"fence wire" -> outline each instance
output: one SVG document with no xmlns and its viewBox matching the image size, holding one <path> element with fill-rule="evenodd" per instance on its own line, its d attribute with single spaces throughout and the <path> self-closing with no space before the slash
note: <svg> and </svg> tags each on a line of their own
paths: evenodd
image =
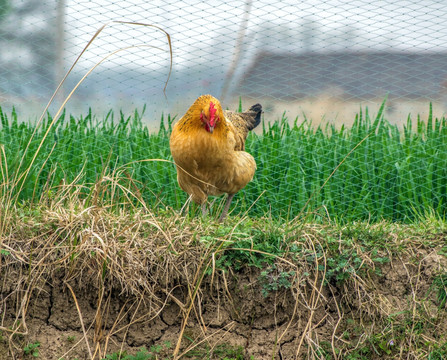
<svg viewBox="0 0 447 360">
<path fill-rule="evenodd" d="M 315 196 L 314 209 L 323 206 L 329 213 L 340 214 L 352 211 L 362 217 L 387 217 L 400 221 L 428 209 L 445 214 L 447 176 L 445 122 L 435 120 L 442 117 L 447 108 L 447 8 L 443 1 L 373 1 L 355 0 L 348 2 L 334 0 L 284 1 L 261 0 L 255 1 L 154 1 L 0 0 L 0 105 L 7 114 L 15 107 L 21 120 L 37 118 L 60 81 L 84 47 L 102 25 L 111 21 L 140 22 L 159 26 L 170 34 L 172 41 L 172 71 L 165 94 L 163 90 L 169 73 L 170 59 L 169 47 L 165 35 L 155 28 L 113 23 L 108 25 L 88 49 L 67 79 L 49 112 L 54 113 L 66 95 L 90 68 L 113 51 L 131 46 L 136 47 L 118 52 L 94 70 L 69 101 L 66 112 L 79 116 L 90 111 L 100 119 L 111 109 L 128 113 L 147 105 L 142 120 L 145 126 L 158 130 L 162 114 L 182 115 L 199 94 L 209 93 L 221 99 L 225 107 L 235 110 L 240 99 L 246 108 L 257 101 L 263 104 L 265 125 L 263 133 L 248 140 L 247 148 L 259 162 L 257 175 L 238 205 L 241 212 L 248 208 L 262 191 L 267 191 L 250 211 L 260 214 L 267 209 L 280 215 L 296 216 L 307 200 L 323 183 L 348 152 L 372 129 L 374 134 L 354 156 L 344 163 L 324 189 Z M 140 180 L 144 183 L 154 179 L 151 189 L 155 203 L 176 206 L 184 200 L 178 188 L 159 187 L 148 166 Z M 372 124 L 384 98 L 387 102 L 382 114 L 388 123 Z M 85 148 L 78 156 L 101 157 L 99 150 Z M 2 145 L 7 143 L 6 128 L 12 126 L 12 118 L 2 124 Z M 175 174 L 172 168 L 160 176 L 175 184 Z M 360 108 L 369 107 L 370 123 L 365 114 L 355 120 Z M 326 129 L 314 130 L 320 122 L 331 124 Z M 142 159 L 158 155 L 140 151 Z M 169 191 L 177 195 L 171 199 L 165 194 Z M 299 125 L 305 120 L 315 127 Z M 277 126 L 267 123 L 283 119 Z M 349 133 L 343 126 L 353 125 Z M 167 146 L 167 141 L 161 141 L 158 146 Z M 412 127 L 414 134 L 406 133 Z"/>
<path fill-rule="evenodd" d="M 80 52 L 99 27 L 112 20 L 141 22 L 159 25 L 171 35 L 173 47 L 173 71 L 165 98 L 162 90 L 169 71 L 169 50 L 164 35 L 154 29 L 115 24 L 110 26 L 98 37 L 70 76 L 63 90 L 65 95 L 88 69 L 108 53 L 128 45 L 145 44 L 153 47 L 119 52 L 94 71 L 72 99 L 69 106 L 80 113 L 85 113 L 89 106 L 102 110 L 125 108 L 130 110 L 148 103 L 151 114 L 180 113 L 200 94 L 210 93 L 223 98 L 230 109 L 241 96 L 249 102 L 262 100 L 268 117 L 275 119 L 285 111 L 293 118 L 304 112 L 316 122 L 324 115 L 329 120 L 350 120 L 360 102 L 375 107 L 388 95 L 388 115 L 398 122 L 410 112 L 428 114 L 428 100 L 436 103 L 434 110 L 441 114 L 445 111 L 447 76 L 447 9 L 442 1 L 359 1 L 341 2 L 336 0 L 288 1 L 146 1 L 134 0 L 123 3 L 110 1 L 48 0 L 0 0 L 0 93 L 2 104 L 20 106 L 23 102 L 25 111 L 41 108 Z"/>
</svg>

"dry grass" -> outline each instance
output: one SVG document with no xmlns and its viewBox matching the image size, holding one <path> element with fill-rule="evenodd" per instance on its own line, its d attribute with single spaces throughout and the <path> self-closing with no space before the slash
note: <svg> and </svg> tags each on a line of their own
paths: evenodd
<svg viewBox="0 0 447 360">
<path fill-rule="evenodd" d="M 101 197 L 83 199 L 77 195 L 78 187 L 65 185 L 53 195 L 32 206 L 16 205 L 2 212 L 2 236 L 0 262 L 2 276 L 1 295 L 2 320 L 0 330 L 9 340 L 11 354 L 19 354 L 17 336 L 27 336 L 30 306 L 34 297 L 42 295 L 47 285 L 59 283 L 68 290 L 76 306 L 83 335 L 81 340 L 85 343 L 90 359 L 101 359 L 108 353 L 110 344 L 119 333 L 126 333 L 133 324 L 158 318 L 168 304 L 175 303 L 180 310 L 181 322 L 176 345 L 170 354 L 175 360 L 227 333 L 236 326 L 234 321 L 245 322 L 246 314 L 240 313 L 220 329 L 210 328 L 202 316 L 207 297 L 219 297 L 220 306 L 238 308 L 236 286 L 250 268 L 262 267 L 267 273 L 251 277 L 250 287 L 258 289 L 253 294 L 265 291 L 268 298 L 275 297 L 275 303 L 266 300 L 274 309 L 287 299 L 293 299 L 286 321 L 276 327 L 277 341 L 271 356 L 281 353 L 298 357 L 340 359 L 349 354 L 389 355 L 416 358 L 429 353 L 447 341 L 439 332 L 445 319 L 445 309 L 440 307 L 431 288 L 434 276 L 447 272 L 445 237 L 446 226 L 444 222 L 433 219 L 423 225 L 403 226 L 387 223 L 369 224 L 352 224 L 342 227 L 332 224 L 308 224 L 297 218 L 293 222 L 280 224 L 271 219 L 230 218 L 224 225 L 217 224 L 214 219 L 188 219 L 171 210 L 156 215 L 140 201 L 138 194 L 128 189 L 129 202 L 116 207 L 102 202 Z M 85 324 L 81 299 L 85 291 L 96 293 L 97 313 L 92 322 Z M 128 304 L 110 326 L 106 326 L 111 309 L 112 296 L 127 298 Z M 202 331 L 189 346 L 184 337 L 187 325 L 196 320 Z M 119 184 L 117 180 L 91 185 L 103 194 Z M 387 343 L 392 340 L 401 345 L 400 354 Z M 419 331 L 423 323 L 432 325 L 424 328 L 425 348 Z M 126 348 L 125 334 L 121 339 L 121 348 Z M 400 300 L 393 292 L 403 294 Z"/>
</svg>

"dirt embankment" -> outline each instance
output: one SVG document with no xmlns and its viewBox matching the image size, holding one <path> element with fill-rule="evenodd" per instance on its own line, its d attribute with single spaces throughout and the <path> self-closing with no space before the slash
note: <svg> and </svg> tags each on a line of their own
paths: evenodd
<svg viewBox="0 0 447 360">
<path fill-rule="evenodd" d="M 331 225 L 293 224 L 287 227 L 250 219 L 221 225 L 176 217 L 157 218 L 145 212 L 121 215 L 103 210 L 62 207 L 39 212 L 41 217 L 25 218 L 23 214 L 9 222 L 11 231 L 3 236 L 0 251 L 0 359 L 110 359 L 119 359 L 119 352 L 128 354 L 127 360 L 188 358 L 195 359 L 373 359 L 396 358 L 416 359 L 447 355 L 447 318 L 446 314 L 447 260 L 446 233 L 442 225 L 421 229 L 390 224 L 352 224 L 344 228 Z"/>
<path fill-rule="evenodd" d="M 188 284 L 177 284 L 167 294 L 165 290 L 156 293 L 157 297 L 120 294 L 120 289 L 103 290 L 86 283 L 71 283 L 62 275 L 33 288 L 29 298 L 6 285 L 11 281 L 3 279 L 2 306 L 2 326 L 11 329 L 9 333 L 3 330 L 0 345 L 0 359 L 11 359 L 13 353 L 16 359 L 32 358 L 32 354 L 25 351 L 29 345 L 38 344 L 39 359 L 100 359 L 123 350 L 134 355 L 142 347 L 159 346 L 158 353 L 172 356 L 181 335 L 178 354 L 190 358 L 230 359 L 226 353 L 238 349 L 239 358 L 257 359 L 334 358 L 342 358 L 357 345 L 367 355 L 368 343 L 362 343 L 367 335 L 384 336 L 376 345 L 377 354 L 369 353 L 370 358 L 399 357 L 399 348 L 414 336 L 440 340 L 447 332 L 446 316 L 439 311 L 436 293 L 430 291 L 433 276 L 446 266 L 445 259 L 434 253 L 422 253 L 420 261 L 411 263 L 399 259 L 382 267 L 382 275 L 370 277 L 369 282 L 349 280 L 338 286 L 327 284 L 322 287 L 317 278 L 310 276 L 310 281 L 302 279 L 289 288 L 266 292 L 268 281 L 274 282 L 276 274 L 271 273 L 265 278 L 259 269 L 250 268 L 228 275 L 216 275 L 212 281 L 208 275 L 191 304 Z M 429 331 L 418 332 L 416 327 L 424 326 L 425 315 L 430 321 Z M 388 326 L 400 327 L 391 333 Z M 30 301 L 24 308 L 19 301 Z M 415 353 L 411 358 L 419 358 Z"/>
</svg>

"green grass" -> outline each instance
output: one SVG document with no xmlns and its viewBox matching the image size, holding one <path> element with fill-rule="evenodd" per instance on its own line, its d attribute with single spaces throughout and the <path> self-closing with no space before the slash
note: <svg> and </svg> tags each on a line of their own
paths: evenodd
<svg viewBox="0 0 447 360">
<path fill-rule="evenodd" d="M 313 214 L 314 218 L 329 216 L 336 221 L 345 222 L 357 220 L 377 221 L 383 219 L 408 223 L 428 213 L 444 219 L 447 208 L 447 120 L 429 117 L 427 123 L 418 118 L 414 128 L 409 117 L 402 130 L 383 119 L 383 106 L 376 118 L 371 119 L 367 110 L 359 113 L 352 127 L 336 128 L 330 125 L 314 128 L 307 121 L 290 123 L 285 117 L 273 123 L 263 123 L 262 135 L 250 134 L 245 148 L 256 158 L 258 168 L 253 181 L 235 197 L 235 214 L 249 210 L 250 217 L 270 214 L 275 217 L 291 218 L 303 214 Z M 80 118 L 64 115 L 52 126 L 49 114 L 40 127 L 31 122 L 20 122 L 14 112 L 9 116 L 0 110 L 1 123 L 0 142 L 5 148 L 1 155 L 0 192 L 12 194 L 18 202 L 36 201 L 43 195 L 48 196 L 62 189 L 61 185 L 75 182 L 80 188 L 80 195 L 93 200 L 91 187 L 81 188 L 86 184 L 92 184 L 100 180 L 118 179 L 115 192 L 108 194 L 115 207 L 126 194 L 119 185 L 132 190 L 154 209 L 163 209 L 167 206 L 180 209 L 187 197 L 177 184 L 174 165 L 168 162 L 143 160 L 154 159 L 172 160 L 169 149 L 169 133 L 174 119 L 169 116 L 161 119 L 160 131 L 150 134 L 137 111 L 131 116 L 120 114 L 118 118 L 109 113 L 104 119 L 97 119 L 91 112 Z M 30 165 L 31 170 L 26 178 L 18 178 Z M 43 145 L 33 162 L 37 149 L 44 138 Z"/>
<path fill-rule="evenodd" d="M 30 343 L 25 346 L 23 350 L 25 355 L 31 355 L 36 358 L 39 357 L 39 351 L 40 343 L 38 342 L 33 342 L 35 343 Z"/>
</svg>

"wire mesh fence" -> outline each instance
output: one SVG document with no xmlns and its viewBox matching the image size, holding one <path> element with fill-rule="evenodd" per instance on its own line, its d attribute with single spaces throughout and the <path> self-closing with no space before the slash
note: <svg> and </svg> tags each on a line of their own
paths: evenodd
<svg viewBox="0 0 447 360">
<path fill-rule="evenodd" d="M 20 195 L 25 199 L 35 197 L 47 190 L 49 173 L 53 175 L 52 186 L 63 180 L 69 183 L 84 171 L 83 182 L 95 182 L 105 166 L 116 169 L 130 162 L 151 158 L 170 159 L 168 142 L 169 126 L 164 115 L 166 127 L 158 128 L 162 114 L 181 115 L 200 94 L 210 93 L 221 99 L 225 107 L 235 110 L 240 99 L 245 107 L 259 101 L 264 107 L 264 129 L 249 137 L 246 148 L 257 159 L 258 169 L 254 179 L 239 196 L 235 211 L 259 215 L 297 216 L 306 205 L 310 211 L 323 211 L 335 218 L 407 220 L 427 211 L 445 215 L 447 195 L 447 139 L 443 115 L 447 106 L 447 9 L 442 1 L 375 1 L 355 0 L 347 3 L 334 0 L 290 1 L 129 1 L 125 2 L 65 0 L 0 0 L 0 104 L 3 109 L 1 140 L 10 169 L 14 169 L 33 131 L 32 125 L 19 122 L 38 117 L 62 78 L 98 28 L 111 21 L 140 22 L 159 26 L 170 34 L 172 41 L 172 69 L 165 94 L 163 90 L 169 76 L 171 56 L 166 36 L 156 28 L 110 23 L 93 42 L 70 74 L 49 111 L 53 114 L 64 98 L 85 73 L 106 56 L 118 50 L 92 72 L 67 102 L 65 120 L 55 124 L 41 151 L 29 187 Z M 176 184 L 174 167 L 165 163 L 138 162 L 129 170 L 143 186 L 143 196 L 155 207 L 166 206 L 180 207 L 186 198 Z M 110 109 L 130 114 L 137 107 L 139 115 L 109 117 L 102 121 Z M 13 107 L 17 108 L 19 123 L 10 114 Z M 42 136 L 49 125 L 48 121 L 42 125 Z M 380 107 L 385 96 L 388 100 L 380 113 Z M 322 120 L 329 125 L 316 128 Z M 364 114 L 355 117 L 361 108 Z"/>
<path fill-rule="evenodd" d="M 290 1 L 150 1 L 131 0 L 124 4 L 110 1 L 44 0 L 0 0 L 0 20 L 1 68 L 0 87 L 2 103 L 10 105 L 35 104 L 37 109 L 42 108 L 67 70 L 99 27 L 112 20 L 141 22 L 159 25 L 171 35 L 173 48 L 173 72 L 164 98 L 163 90 L 169 71 L 169 49 L 164 35 L 152 28 L 113 24 L 107 27 L 97 38 L 70 75 L 62 91 L 65 95 L 88 69 L 108 53 L 130 45 L 145 44 L 153 47 L 135 48 L 117 53 L 97 68 L 77 91 L 68 106 L 80 113 L 85 113 L 89 106 L 108 111 L 110 107 L 132 109 L 147 104 L 151 115 L 163 112 L 180 113 L 200 94 L 211 93 L 220 98 L 232 109 L 240 96 L 249 102 L 262 100 L 268 118 L 278 119 L 284 110 L 292 118 L 303 113 L 318 122 L 324 114 L 327 120 L 351 120 L 360 102 L 377 107 L 387 94 L 389 101 L 386 115 L 398 121 L 410 113 L 428 113 L 428 101 L 436 102 L 435 112 L 442 113 L 445 109 L 447 34 L 447 11 L 442 1 L 399 1 L 395 2 L 358 0 L 347 3 L 334 0 Z"/>
</svg>

